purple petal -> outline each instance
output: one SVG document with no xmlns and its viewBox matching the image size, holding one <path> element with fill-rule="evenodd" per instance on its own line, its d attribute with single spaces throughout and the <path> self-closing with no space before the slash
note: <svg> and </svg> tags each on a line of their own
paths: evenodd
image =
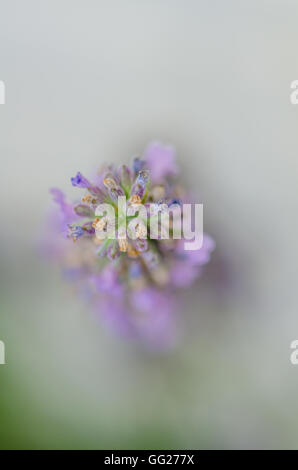
<svg viewBox="0 0 298 470">
<path fill-rule="evenodd" d="M 62 212 L 65 216 L 69 218 L 74 216 L 73 206 L 70 204 L 66 202 L 65 196 L 63 192 L 59 189 L 55 188 L 51 188 L 50 191 L 53 197 L 54 202 L 56 202 L 60 207 Z"/>
<path fill-rule="evenodd" d="M 72 177 L 71 180 L 72 185 L 76 187 L 85 188 L 89 188 L 91 185 L 89 181 L 79 172 L 78 172 L 75 177 Z"/>
<path fill-rule="evenodd" d="M 176 153 L 174 148 L 170 146 L 165 146 L 157 142 L 153 142 L 153 143 L 149 145 L 145 151 L 144 157 L 150 172 L 151 181 L 155 184 L 156 183 L 162 183 L 165 178 L 169 176 L 175 176 L 178 172 L 178 168 L 175 162 Z"/>
<path fill-rule="evenodd" d="M 200 274 L 200 268 L 197 266 L 189 264 L 186 260 L 177 260 L 173 262 L 171 270 L 170 275 L 171 282 L 174 287 L 182 288 L 191 286 Z"/>
<path fill-rule="evenodd" d="M 132 303 L 139 312 L 139 315 L 135 315 L 135 324 L 141 340 L 145 342 L 150 349 L 158 349 L 158 350 L 166 348 L 173 344 L 175 337 L 175 333 L 173 319 L 173 306 L 171 297 L 168 292 L 161 292 L 152 288 L 146 288 L 132 293 Z"/>
</svg>

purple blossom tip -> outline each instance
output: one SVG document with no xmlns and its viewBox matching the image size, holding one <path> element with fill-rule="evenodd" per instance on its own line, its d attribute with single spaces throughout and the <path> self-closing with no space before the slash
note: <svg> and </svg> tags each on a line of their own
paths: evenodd
<svg viewBox="0 0 298 470">
<path fill-rule="evenodd" d="M 89 181 L 79 172 L 77 172 L 76 176 L 71 178 L 71 182 L 74 187 L 87 188 L 89 188 L 91 185 Z"/>
<path fill-rule="evenodd" d="M 71 226 L 73 225 L 70 225 L 68 226 L 69 230 L 68 234 L 69 238 L 71 238 L 75 241 L 79 238 L 84 235 L 84 230 L 81 226 L 77 225 Z"/>
<path fill-rule="evenodd" d="M 135 157 L 133 161 L 133 169 L 135 174 L 137 174 L 142 170 L 145 165 L 145 161 L 140 159 L 141 158 Z"/>
</svg>

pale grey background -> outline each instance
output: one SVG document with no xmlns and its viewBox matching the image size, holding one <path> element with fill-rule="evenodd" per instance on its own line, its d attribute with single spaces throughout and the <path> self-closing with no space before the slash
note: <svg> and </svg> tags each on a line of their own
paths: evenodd
<svg viewBox="0 0 298 470">
<path fill-rule="evenodd" d="M 1 425 L 2 446 L 47 447 L 96 447 L 261 448 L 298 447 L 298 368 L 290 364 L 290 342 L 298 337 L 297 264 L 298 107 L 290 104 L 290 83 L 298 77 L 298 3 L 294 0 L 220 0 L 216 1 L 172 0 L 51 0 L 0 0 L 0 79 L 6 83 L 6 105 L 0 106 L 1 212 L 1 299 L 0 338 L 6 342 L 8 365 L 0 369 L 1 405 L 8 426 Z M 196 291 L 186 296 L 187 309 L 181 313 L 182 341 L 172 353 L 163 357 L 142 354 L 132 346 L 112 337 L 98 325 L 59 277 L 57 270 L 36 255 L 36 244 L 49 202 L 48 188 L 53 185 L 66 189 L 77 169 L 87 174 L 103 161 L 127 161 L 154 138 L 175 145 L 186 180 L 199 191 L 205 207 L 205 227 L 218 243 L 216 253 Z"/>
</svg>

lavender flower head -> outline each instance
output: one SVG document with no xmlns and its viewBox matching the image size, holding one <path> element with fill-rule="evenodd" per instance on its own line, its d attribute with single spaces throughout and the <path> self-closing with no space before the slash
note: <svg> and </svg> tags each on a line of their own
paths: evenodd
<svg viewBox="0 0 298 470">
<path fill-rule="evenodd" d="M 57 205 L 59 213 L 55 215 L 56 229 L 60 234 L 56 237 L 58 249 L 50 251 L 61 260 L 63 268 L 69 279 L 76 283 L 79 290 L 87 292 L 95 311 L 99 313 L 106 324 L 111 326 L 120 333 L 151 347 L 160 349 L 172 344 L 176 336 L 175 305 L 177 305 L 177 288 L 183 289 L 193 284 L 201 274 L 202 268 L 210 259 L 210 254 L 214 248 L 214 241 L 205 233 L 200 250 L 185 251 L 183 240 L 175 239 L 171 227 L 167 238 L 150 236 L 150 219 L 157 216 L 149 207 L 172 207 L 189 201 L 189 196 L 178 180 L 179 170 L 175 158 L 175 150 L 169 146 L 164 146 L 158 143 L 152 143 L 147 147 L 143 158 L 135 158 L 130 166 L 122 165 L 119 169 L 112 165 L 102 168 L 94 179 L 89 180 L 79 172 L 71 179 L 71 184 L 83 192 L 80 200 L 73 204 L 66 201 L 64 194 L 58 189 L 50 190 Z M 145 207 L 148 216 L 144 226 L 135 223 L 135 237 L 131 238 L 125 225 L 124 232 L 120 224 L 121 217 L 118 203 L 118 197 L 126 198 L 129 215 L 129 208 Z M 98 206 L 109 203 L 118 217 L 112 224 L 108 213 L 98 213 Z M 106 237 L 97 237 L 98 231 L 106 233 Z M 163 231 L 162 223 L 158 222 L 159 230 Z M 133 221 L 135 216 L 131 215 L 127 218 Z M 114 237 L 110 236 L 109 230 L 113 230 Z"/>
</svg>

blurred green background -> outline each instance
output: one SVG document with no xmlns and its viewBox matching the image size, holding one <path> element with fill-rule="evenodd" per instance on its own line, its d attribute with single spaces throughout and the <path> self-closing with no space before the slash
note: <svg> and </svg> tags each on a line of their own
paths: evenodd
<svg viewBox="0 0 298 470">
<path fill-rule="evenodd" d="M 298 337 L 297 266 L 298 143 L 297 139 L 298 107 L 290 104 L 290 83 L 298 78 L 297 43 L 298 4 L 295 0 L 208 1 L 83 0 L 0 0 L 0 78 L 6 84 L 6 104 L 0 106 L 1 212 L 0 248 L 1 264 L 0 340 L 5 341 L 7 365 L 0 365 L 0 448 L 110 448 L 200 448 L 298 448 L 298 368 L 290 363 L 290 342 Z M 87 174 L 104 161 L 126 162 L 141 151 L 152 138 L 175 145 L 186 182 L 202 197 L 206 230 L 216 239 L 217 250 L 196 288 L 180 296 L 186 305 L 177 318 L 182 337 L 173 350 L 163 354 L 145 352 L 106 331 L 61 276 L 58 267 L 41 257 L 38 247 L 50 199 L 48 188 L 55 185 L 74 194 L 68 179 L 78 171 Z"/>
</svg>

